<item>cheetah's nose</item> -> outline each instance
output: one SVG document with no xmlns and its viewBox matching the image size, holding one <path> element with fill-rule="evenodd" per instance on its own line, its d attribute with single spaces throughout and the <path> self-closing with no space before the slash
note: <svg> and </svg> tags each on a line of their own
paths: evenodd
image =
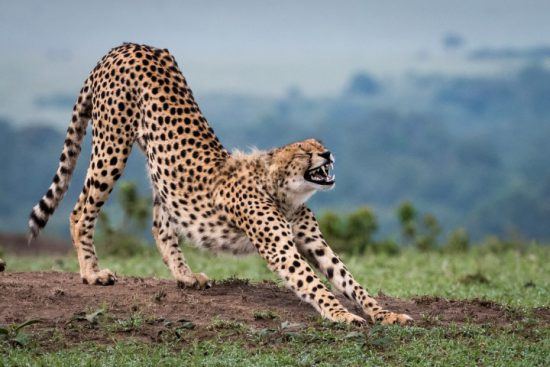
<svg viewBox="0 0 550 367">
<path fill-rule="evenodd" d="M 324 158 L 330 162 L 330 163 L 334 162 L 334 158 L 330 151 L 326 151 L 318 155 Z"/>
</svg>

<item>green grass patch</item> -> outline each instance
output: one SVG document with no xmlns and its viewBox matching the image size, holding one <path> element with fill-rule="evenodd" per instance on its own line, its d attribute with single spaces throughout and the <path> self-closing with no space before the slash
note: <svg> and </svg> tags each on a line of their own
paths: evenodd
<svg viewBox="0 0 550 367">
<path fill-rule="evenodd" d="M 346 328 L 296 331 L 249 331 L 240 339 L 220 337 L 198 342 L 183 341 L 154 344 L 139 342 L 119 342 L 112 345 L 83 344 L 75 348 L 49 352 L 31 348 L 27 349 L 2 347 L 1 365 L 78 366 L 139 366 L 143 365 L 228 366 L 380 366 L 466 366 L 473 365 L 496 366 L 544 366 L 549 364 L 550 335 L 548 329 L 534 330 L 529 337 L 511 330 L 504 333 L 473 326 L 425 329 L 414 327 L 386 327 L 376 326 L 365 332 L 354 331 Z M 222 330 L 227 329 L 224 322 Z"/>
</svg>

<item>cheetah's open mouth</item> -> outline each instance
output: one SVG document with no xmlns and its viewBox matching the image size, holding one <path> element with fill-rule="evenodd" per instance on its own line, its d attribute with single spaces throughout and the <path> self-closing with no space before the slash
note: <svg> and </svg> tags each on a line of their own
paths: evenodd
<svg viewBox="0 0 550 367">
<path fill-rule="evenodd" d="M 333 168 L 333 163 L 328 162 L 320 166 L 307 170 L 304 176 L 305 180 L 316 184 L 323 185 L 333 185 L 335 182 L 335 176 L 330 172 Z"/>
</svg>

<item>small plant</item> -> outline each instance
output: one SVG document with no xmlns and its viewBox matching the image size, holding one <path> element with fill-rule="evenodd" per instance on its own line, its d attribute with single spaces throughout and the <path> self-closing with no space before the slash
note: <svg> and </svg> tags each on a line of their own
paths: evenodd
<svg viewBox="0 0 550 367">
<path fill-rule="evenodd" d="M 9 344 L 13 346 L 20 346 L 20 347 L 28 345 L 30 338 L 26 333 L 22 333 L 24 329 L 29 326 L 40 322 L 40 320 L 29 320 L 17 325 L 12 325 L 4 327 L 0 327 L 0 342 L 4 342 Z"/>
<path fill-rule="evenodd" d="M 180 319 L 176 321 L 170 321 L 168 320 L 163 323 L 164 328 L 166 329 L 159 331 L 159 336 L 162 335 L 162 339 L 167 340 L 178 340 L 184 337 L 189 334 L 189 330 L 195 329 L 196 325 L 192 321 L 185 319 Z"/>
<path fill-rule="evenodd" d="M 112 330 L 115 331 L 129 332 L 130 331 L 139 330 L 142 326 L 144 322 L 143 316 L 139 313 L 133 313 L 131 316 L 125 319 L 119 319 L 115 320 Z"/>
<path fill-rule="evenodd" d="M 392 336 L 392 335 L 388 333 L 388 326 L 376 325 L 369 330 L 368 335 L 365 339 L 365 347 L 368 347 L 370 349 L 381 350 L 385 350 L 389 348 L 394 345 L 395 341 Z"/>
<path fill-rule="evenodd" d="M 102 307 L 94 311 L 88 312 L 80 312 L 75 314 L 68 323 L 70 323 L 74 321 L 86 321 L 91 325 L 97 325 L 101 316 L 104 316 L 106 312 L 106 308 Z"/>
<path fill-rule="evenodd" d="M 244 286 L 249 285 L 250 281 L 249 279 L 243 279 L 237 277 L 233 275 L 228 278 L 217 281 L 216 282 L 217 285 L 234 286 Z"/>
<path fill-rule="evenodd" d="M 279 317 L 279 315 L 273 311 L 271 310 L 260 310 L 254 312 L 254 318 L 257 320 L 271 320 L 278 319 Z"/>
<path fill-rule="evenodd" d="M 243 323 L 231 320 L 226 320 L 217 318 L 216 317 L 208 328 L 210 330 L 233 330 L 239 333 L 240 333 L 244 332 L 247 328 Z"/>
<path fill-rule="evenodd" d="M 305 324 L 301 323 L 295 323 L 288 321 L 283 321 L 280 326 L 281 331 L 282 330 L 291 329 L 303 329 L 305 326 Z M 328 321 L 329 323 L 333 324 L 335 324 L 329 321 Z M 325 321 L 325 319 L 322 320 Z"/>
<path fill-rule="evenodd" d="M 153 300 L 158 303 L 160 303 L 165 299 L 167 295 L 165 291 L 161 289 L 162 290 L 157 291 L 153 297 Z"/>
</svg>

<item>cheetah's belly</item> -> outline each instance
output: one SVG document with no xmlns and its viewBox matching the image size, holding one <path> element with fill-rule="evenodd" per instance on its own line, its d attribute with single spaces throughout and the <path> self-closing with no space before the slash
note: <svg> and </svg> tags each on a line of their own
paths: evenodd
<svg viewBox="0 0 550 367">
<path fill-rule="evenodd" d="M 196 220 L 189 224 L 180 226 L 179 232 L 185 240 L 197 247 L 203 248 L 217 252 L 229 252 L 235 254 L 245 254 L 254 252 L 254 247 L 244 232 L 225 221 L 215 220 Z"/>
</svg>

